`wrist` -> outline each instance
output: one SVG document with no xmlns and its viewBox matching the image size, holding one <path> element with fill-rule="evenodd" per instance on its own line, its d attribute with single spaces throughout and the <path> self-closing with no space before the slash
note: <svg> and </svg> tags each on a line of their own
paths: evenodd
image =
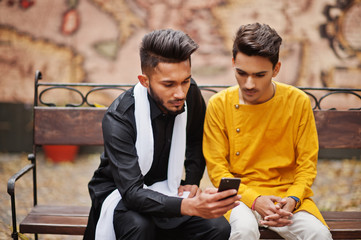
<svg viewBox="0 0 361 240">
<path fill-rule="evenodd" d="M 294 200 L 295 202 L 295 206 L 294 210 L 298 209 L 300 205 L 300 199 L 298 197 L 292 196 L 288 196 L 288 198 L 290 198 Z"/>
<path fill-rule="evenodd" d="M 260 197 L 261 197 L 261 195 L 257 197 L 256 197 L 254 201 L 253 202 L 252 207 L 251 205 L 251 210 L 255 211 L 255 207 L 257 199 Z"/>
<path fill-rule="evenodd" d="M 195 216 L 193 209 L 192 198 L 184 198 L 181 203 L 181 215 L 191 216 Z"/>
</svg>

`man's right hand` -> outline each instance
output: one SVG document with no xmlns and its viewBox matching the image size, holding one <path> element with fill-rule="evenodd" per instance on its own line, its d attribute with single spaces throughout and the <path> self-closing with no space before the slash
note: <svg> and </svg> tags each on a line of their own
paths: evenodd
<svg viewBox="0 0 361 240">
<path fill-rule="evenodd" d="M 186 198 L 182 200 L 181 209 L 181 215 L 197 216 L 208 219 L 213 218 L 217 218 L 223 215 L 230 210 L 239 205 L 239 201 L 242 197 L 239 195 L 231 196 L 238 193 L 234 189 L 221 192 L 218 192 L 216 188 L 208 188 L 203 191 L 198 193 L 197 195 L 192 198 Z"/>
</svg>

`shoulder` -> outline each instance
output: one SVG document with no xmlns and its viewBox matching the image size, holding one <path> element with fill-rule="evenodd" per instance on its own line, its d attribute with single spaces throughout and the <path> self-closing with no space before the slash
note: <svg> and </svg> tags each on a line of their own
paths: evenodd
<svg viewBox="0 0 361 240">
<path fill-rule="evenodd" d="M 298 112 L 301 114 L 306 113 L 304 112 L 312 111 L 312 107 L 313 103 L 311 101 L 310 97 L 302 90 L 296 87 L 286 84 L 277 82 L 277 88 L 279 92 L 278 95 L 277 103 L 277 108 L 281 108 L 282 106 L 290 111 L 290 109 L 293 109 L 294 113 Z"/>
<path fill-rule="evenodd" d="M 309 102 L 309 98 L 307 94 L 302 90 L 294 86 L 283 83 L 277 82 L 275 82 L 278 90 L 279 90 L 280 95 L 288 99 L 289 100 L 293 100 L 298 102 L 301 101 Z"/>
<path fill-rule="evenodd" d="M 190 96 L 196 96 L 201 95 L 201 93 L 200 89 L 197 84 L 195 80 L 192 77 L 191 79 L 190 86 L 188 92 L 187 97 Z"/>
<path fill-rule="evenodd" d="M 118 96 L 108 108 L 107 112 L 117 114 L 123 114 L 129 110 L 130 107 L 134 105 L 134 95 L 133 93 L 134 87 L 130 89 L 129 89 Z"/>
<path fill-rule="evenodd" d="M 108 108 L 103 120 L 103 123 L 110 119 L 118 119 L 118 120 L 122 119 L 126 120 L 130 120 L 130 118 L 134 118 L 134 97 L 133 93 L 134 87 L 130 89 L 129 89 L 118 96 Z"/>
<path fill-rule="evenodd" d="M 204 100 L 201 91 L 196 82 L 194 79 L 191 79 L 190 87 L 189 87 L 187 95 L 187 99 L 186 100 L 188 105 L 191 106 L 197 106 L 206 104 L 204 102 Z"/>
</svg>

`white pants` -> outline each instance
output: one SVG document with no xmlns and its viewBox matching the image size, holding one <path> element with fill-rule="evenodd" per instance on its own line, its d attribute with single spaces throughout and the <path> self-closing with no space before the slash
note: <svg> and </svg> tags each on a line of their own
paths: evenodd
<svg viewBox="0 0 361 240">
<path fill-rule="evenodd" d="M 321 240 L 332 239 L 332 235 L 326 226 L 320 221 L 316 217 L 309 213 L 304 211 L 301 211 L 294 214 L 292 218 L 293 224 L 289 226 L 279 227 L 270 227 L 268 228 L 276 232 L 285 239 L 290 240 Z M 259 220 L 261 220 L 261 216 L 255 211 L 253 211 L 243 203 L 241 201 L 241 204 L 232 210 L 230 218 L 231 232 L 230 240 L 238 240 L 243 239 L 252 240 L 256 240 L 260 238 L 259 225 Z"/>
</svg>

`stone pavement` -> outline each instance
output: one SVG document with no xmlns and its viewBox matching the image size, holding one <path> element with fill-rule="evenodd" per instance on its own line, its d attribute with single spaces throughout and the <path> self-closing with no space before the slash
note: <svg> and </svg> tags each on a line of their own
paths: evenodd
<svg viewBox="0 0 361 240">
<path fill-rule="evenodd" d="M 79 205 L 90 206 L 90 200 L 87 188 L 87 184 L 99 163 L 99 153 L 80 154 L 75 162 L 55 164 L 45 159 L 42 154 L 38 154 L 38 200 L 39 204 Z M 313 198 L 317 205 L 322 210 L 361 211 L 361 159 L 343 160 L 319 160 L 318 169 L 318 175 L 312 188 L 315 194 Z M 11 219 L 10 198 L 7 192 L 7 179 L 17 171 L 28 163 L 26 154 L 12 154 L 0 153 L 0 240 L 10 239 L 11 230 L 10 229 Z M 30 174 L 28 174 L 16 183 L 16 191 L 18 222 L 20 221 L 32 205 L 32 183 Z M 68 240 L 75 239 L 82 239 L 82 236 L 72 236 L 40 235 L 40 239 L 64 239 Z M 211 185 L 207 176 L 205 176 L 200 186 L 203 188 Z M 33 235 L 26 235 L 29 239 L 33 239 Z"/>
</svg>

